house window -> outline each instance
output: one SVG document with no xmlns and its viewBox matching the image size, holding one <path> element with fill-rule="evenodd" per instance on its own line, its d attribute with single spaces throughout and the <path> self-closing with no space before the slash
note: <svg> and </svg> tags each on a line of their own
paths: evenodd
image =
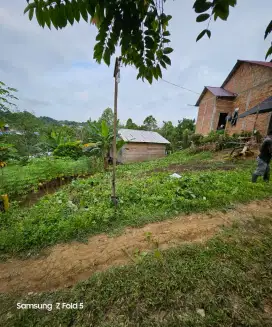
<svg viewBox="0 0 272 327">
<path fill-rule="evenodd" d="M 220 113 L 220 114 L 218 122 L 217 130 L 225 129 L 226 123 L 226 119 L 228 115 L 228 113 Z"/>
</svg>

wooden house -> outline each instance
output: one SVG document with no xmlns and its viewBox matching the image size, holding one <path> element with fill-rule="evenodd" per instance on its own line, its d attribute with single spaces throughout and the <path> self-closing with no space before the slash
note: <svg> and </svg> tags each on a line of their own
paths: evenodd
<svg viewBox="0 0 272 327">
<path fill-rule="evenodd" d="M 171 143 L 163 137 L 157 132 L 139 130 L 125 129 L 120 129 L 118 133 L 119 138 L 127 143 L 119 150 L 117 157 L 117 161 L 121 163 L 141 162 L 159 158 L 166 156 L 166 145 Z"/>
</svg>

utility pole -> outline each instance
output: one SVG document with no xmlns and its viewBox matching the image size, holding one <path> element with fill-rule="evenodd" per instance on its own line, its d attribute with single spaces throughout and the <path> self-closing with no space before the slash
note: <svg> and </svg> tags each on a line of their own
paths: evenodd
<svg viewBox="0 0 272 327">
<path fill-rule="evenodd" d="M 118 89 L 118 85 L 120 81 L 120 69 L 121 57 L 117 57 L 116 59 L 114 71 L 114 75 L 113 76 L 115 80 L 114 102 L 114 123 L 113 130 L 114 128 L 113 143 L 113 161 L 112 182 L 112 194 L 111 198 L 113 203 L 114 203 L 115 207 L 117 207 L 118 200 L 116 196 L 116 171 L 117 151 L 116 147 L 117 129 L 117 109 Z"/>
</svg>

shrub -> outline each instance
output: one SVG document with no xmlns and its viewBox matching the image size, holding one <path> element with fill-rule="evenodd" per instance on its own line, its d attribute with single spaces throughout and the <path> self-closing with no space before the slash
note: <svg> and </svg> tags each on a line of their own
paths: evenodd
<svg viewBox="0 0 272 327">
<path fill-rule="evenodd" d="M 83 154 L 83 153 L 81 145 L 79 142 L 69 142 L 67 143 L 58 145 L 58 146 L 53 152 L 54 156 L 57 157 L 68 157 L 73 159 L 76 160 L 84 155 Z"/>
<path fill-rule="evenodd" d="M 218 141 L 220 136 L 220 134 L 216 133 L 218 132 L 213 131 L 211 132 L 210 132 L 208 136 L 204 137 L 202 141 L 203 144 L 208 143 L 214 143 Z"/>
<path fill-rule="evenodd" d="M 184 149 L 188 148 L 190 144 L 189 141 L 189 131 L 190 130 L 186 129 L 183 131 L 182 140 L 182 148 Z"/>
<path fill-rule="evenodd" d="M 197 146 L 201 145 L 203 138 L 204 138 L 202 134 L 192 134 L 190 137 L 190 141 L 194 143 L 193 144 Z"/>
</svg>

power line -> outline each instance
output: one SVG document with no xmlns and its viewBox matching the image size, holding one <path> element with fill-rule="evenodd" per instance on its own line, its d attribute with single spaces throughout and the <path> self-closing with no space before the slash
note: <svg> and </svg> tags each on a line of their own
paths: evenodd
<svg viewBox="0 0 272 327">
<path fill-rule="evenodd" d="M 178 85 L 171 82 L 167 81 L 163 79 L 161 80 L 167 83 L 180 88 L 193 93 L 200 95 L 200 93 L 194 91 Z"/>
</svg>

